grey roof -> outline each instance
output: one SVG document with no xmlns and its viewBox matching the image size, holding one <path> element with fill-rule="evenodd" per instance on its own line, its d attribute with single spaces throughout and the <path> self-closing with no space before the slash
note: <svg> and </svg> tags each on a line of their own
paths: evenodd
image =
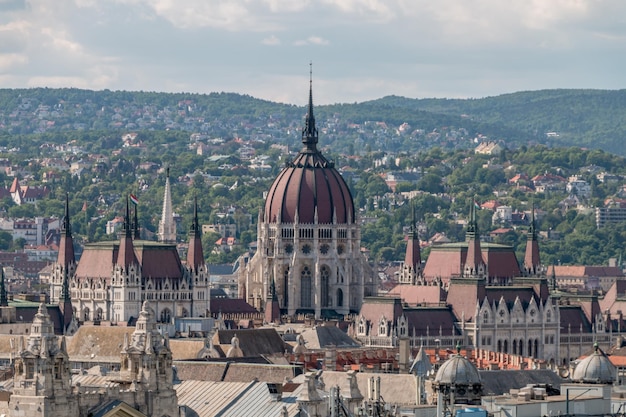
<svg viewBox="0 0 626 417">
<path fill-rule="evenodd" d="M 296 399 L 303 386 L 301 383 L 293 391 L 283 392 L 280 400 L 275 399 L 270 395 L 267 383 L 254 381 L 245 383 L 227 382 L 185 381 L 174 387 L 177 394 L 179 405 L 193 411 L 198 417 L 231 416 L 242 417 L 251 416 L 280 416 L 281 410 L 285 407 L 290 417 L 298 414 Z"/>
<path fill-rule="evenodd" d="M 435 382 L 442 384 L 465 384 L 469 385 L 479 383 L 481 382 L 480 376 L 475 365 L 462 355 L 456 354 L 442 364 L 435 377 Z"/>
<path fill-rule="evenodd" d="M 414 375 L 408 374 L 374 373 L 357 372 L 356 377 L 359 390 L 364 397 L 367 397 L 369 379 L 373 377 L 381 379 L 380 389 L 380 393 L 387 404 L 408 405 L 416 405 L 417 379 Z M 346 385 L 347 373 L 339 371 L 326 371 L 321 372 L 321 377 L 325 385 L 326 389 L 336 385 L 341 386 L 342 392 L 346 392 Z M 298 380 L 294 377 L 294 381 Z"/>
<path fill-rule="evenodd" d="M 510 392 L 511 389 L 519 389 L 531 384 L 549 384 L 558 390 L 563 380 L 552 370 L 545 369 L 543 370 L 501 370 L 479 371 L 480 376 L 483 384 L 483 395 L 501 395 Z"/>
<path fill-rule="evenodd" d="M 211 275 L 232 275 L 234 271 L 233 270 L 234 267 L 233 264 L 209 264 L 208 267 L 210 276 Z"/>
<path fill-rule="evenodd" d="M 305 345 L 307 349 L 323 349 L 329 347 L 360 347 L 361 345 L 350 337 L 343 331 L 337 327 L 332 325 L 328 326 L 317 326 L 311 329 L 306 330 L 301 333 L 305 341 Z"/>
<path fill-rule="evenodd" d="M 615 381 L 616 375 L 616 369 L 605 354 L 597 346 L 594 353 L 580 361 L 574 370 L 572 380 L 576 382 L 606 384 L 611 384 Z"/>
</svg>

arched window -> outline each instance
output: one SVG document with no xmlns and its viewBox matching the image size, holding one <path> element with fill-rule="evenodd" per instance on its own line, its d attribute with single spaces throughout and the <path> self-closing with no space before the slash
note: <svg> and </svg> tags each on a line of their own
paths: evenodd
<svg viewBox="0 0 626 417">
<path fill-rule="evenodd" d="M 89 321 L 90 319 L 90 309 L 87 307 L 86 306 L 83 310 L 83 320 L 85 321 Z"/>
<path fill-rule="evenodd" d="M 328 266 L 324 265 L 320 268 L 321 286 L 321 299 L 322 307 L 328 307 L 332 305 L 332 301 L 330 300 L 329 287 L 330 270 Z"/>
<path fill-rule="evenodd" d="M 518 344 L 519 348 L 519 355 L 522 356 L 523 356 L 523 352 L 524 344 L 522 339 L 520 339 Z"/>
<path fill-rule="evenodd" d="M 513 340 L 512 347 L 512 354 L 517 355 L 517 340 Z"/>
<path fill-rule="evenodd" d="M 483 323 L 488 323 L 489 321 L 489 315 L 488 311 L 484 311 L 483 316 Z"/>
<path fill-rule="evenodd" d="M 311 296 L 312 288 L 311 275 L 311 271 L 308 266 L 304 266 L 301 272 L 301 298 L 300 303 L 302 308 L 311 308 Z"/>
<path fill-rule="evenodd" d="M 342 307 L 343 305 L 343 292 L 341 288 L 339 288 L 338 290 L 337 288 L 337 293 L 336 297 L 337 301 L 337 305 L 338 307 Z"/>
<path fill-rule="evenodd" d="M 528 357 L 534 357 L 534 354 L 537 353 L 533 351 L 533 343 L 532 339 L 529 339 L 528 342 L 528 351 L 527 353 Z"/>
<path fill-rule="evenodd" d="M 102 308 L 98 308 L 96 311 L 95 321 L 96 320 L 102 320 L 104 319 L 103 315 L 103 311 Z"/>
<path fill-rule="evenodd" d="M 504 353 L 508 353 L 508 340 L 504 340 L 504 347 L 503 349 Z"/>
<path fill-rule="evenodd" d="M 160 314 L 160 321 L 163 323 L 169 323 L 171 319 L 171 311 L 167 308 L 166 308 L 162 310 Z"/>
<path fill-rule="evenodd" d="M 550 323 L 551 321 L 551 312 L 549 309 L 546 313 L 546 322 Z"/>
<path fill-rule="evenodd" d="M 182 317 L 188 317 L 189 315 L 189 313 L 187 309 L 186 308 L 182 308 Z"/>
</svg>

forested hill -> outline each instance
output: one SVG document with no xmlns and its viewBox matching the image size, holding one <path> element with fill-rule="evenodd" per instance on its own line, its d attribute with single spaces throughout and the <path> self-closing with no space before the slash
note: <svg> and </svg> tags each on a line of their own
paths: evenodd
<svg viewBox="0 0 626 417">
<path fill-rule="evenodd" d="M 410 99 L 394 96 L 387 97 L 371 102 L 397 108 L 465 117 L 478 124 L 507 126 L 511 131 L 524 132 L 531 138 L 543 141 L 547 133 L 551 133 L 548 143 L 557 146 L 577 146 L 601 149 L 626 156 L 626 90 L 602 90 L 559 89 L 555 90 L 528 91 L 478 99 Z"/>
<path fill-rule="evenodd" d="M 393 138 L 395 129 L 406 122 L 412 130 L 454 132 L 439 136 L 438 146 L 453 147 L 472 146 L 472 139 L 481 135 L 490 140 L 504 141 L 512 145 L 539 143 L 557 146 L 577 146 L 601 149 L 626 156 L 626 90 L 613 91 L 593 90 L 544 90 L 531 92 L 522 92 L 480 99 L 414 99 L 392 96 L 362 103 L 316 106 L 316 117 L 320 126 L 329 126 L 332 118 L 333 146 L 343 150 L 357 138 L 374 148 L 383 147 L 390 150 L 411 151 L 427 148 L 433 145 L 424 134 L 412 136 L 413 140 Z M 83 131 L 174 130 L 226 135 L 234 134 L 233 127 L 268 121 L 275 128 L 287 128 L 293 134 L 294 128 L 302 125 L 304 106 L 285 105 L 234 93 L 214 93 L 208 94 L 100 91 L 38 88 L 34 89 L 0 89 L 0 136 Z M 388 140 L 378 137 L 368 143 L 368 137 L 349 132 L 349 126 L 367 122 L 382 122 L 389 127 Z M 442 137 L 454 138 L 444 143 Z"/>
</svg>

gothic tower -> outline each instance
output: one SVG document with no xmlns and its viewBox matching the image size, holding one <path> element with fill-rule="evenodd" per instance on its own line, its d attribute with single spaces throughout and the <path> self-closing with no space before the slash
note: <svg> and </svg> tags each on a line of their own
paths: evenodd
<svg viewBox="0 0 626 417">
<path fill-rule="evenodd" d="M 166 243 L 176 243 L 176 228 L 173 216 L 170 185 L 170 172 L 169 167 L 166 170 L 166 179 L 164 193 L 163 206 L 161 219 L 159 223 L 158 233 L 159 241 Z"/>
<path fill-rule="evenodd" d="M 198 207 L 197 198 L 194 198 L 194 217 L 189 232 L 189 243 L 186 262 L 186 267 L 190 275 L 190 280 L 193 291 L 193 300 L 192 315 L 195 317 L 207 317 L 210 309 L 210 287 L 208 267 L 205 261 L 201 238 L 202 233 L 198 218 Z"/>
<path fill-rule="evenodd" d="M 71 299 L 70 283 L 74 276 L 76 269 L 76 265 L 71 227 L 69 211 L 69 194 L 66 192 L 65 212 L 61 222 L 59 250 L 56 263 L 54 264 L 51 279 L 52 284 L 50 294 L 51 298 L 51 302 L 58 304 L 63 316 L 63 325 L 65 331 L 73 319 L 73 311 Z"/>
<path fill-rule="evenodd" d="M 402 284 L 406 284 L 415 285 L 422 282 L 422 266 L 420 246 L 417 228 L 416 225 L 415 208 L 413 206 L 413 214 L 411 228 L 408 237 L 404 262 L 400 273 L 399 282 Z"/>
</svg>

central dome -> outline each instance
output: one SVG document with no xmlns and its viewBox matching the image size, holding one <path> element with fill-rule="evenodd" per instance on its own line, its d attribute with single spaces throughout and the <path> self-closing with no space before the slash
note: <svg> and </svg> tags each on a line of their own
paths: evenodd
<svg viewBox="0 0 626 417">
<path fill-rule="evenodd" d="M 264 214 L 264 220 L 269 223 L 332 224 L 346 224 L 354 222 L 354 208 L 352 196 L 347 185 L 332 163 L 325 158 L 317 149 L 318 135 L 313 114 L 312 88 L 310 89 L 309 106 L 305 127 L 302 132 L 302 140 L 304 147 L 293 161 L 287 164 L 271 186 L 265 203 Z"/>
</svg>

